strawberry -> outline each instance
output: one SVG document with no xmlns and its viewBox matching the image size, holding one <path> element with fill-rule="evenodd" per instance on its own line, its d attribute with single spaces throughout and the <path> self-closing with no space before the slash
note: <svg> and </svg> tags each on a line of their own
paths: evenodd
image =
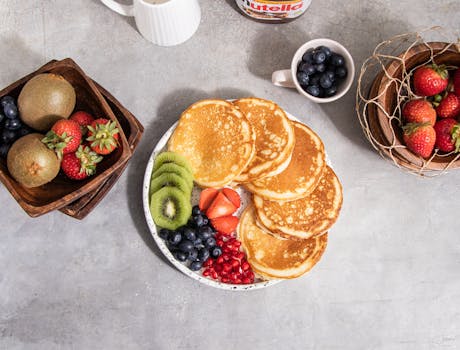
<svg viewBox="0 0 460 350">
<path fill-rule="evenodd" d="M 453 84 L 454 90 L 456 95 L 460 97 L 460 67 L 459 70 L 458 68 L 454 74 L 453 80 Z"/>
<path fill-rule="evenodd" d="M 418 99 L 414 100 L 409 100 L 404 106 L 402 110 L 402 115 L 404 119 L 407 123 L 423 123 L 427 122 L 433 126 L 436 121 L 436 112 L 431 103 L 426 100 L 422 99 Z"/>
<path fill-rule="evenodd" d="M 455 119 L 451 118 L 447 118 L 438 121 L 434 127 L 436 134 L 436 147 L 441 151 L 445 152 L 449 152 L 453 151 L 458 152 L 460 151 L 460 125 Z"/>
<path fill-rule="evenodd" d="M 230 188 L 223 188 L 222 191 L 225 196 L 234 204 L 236 208 L 239 208 L 241 204 L 241 200 L 239 194 L 234 190 Z"/>
<path fill-rule="evenodd" d="M 80 146 L 77 151 L 73 153 L 69 153 L 64 155 L 61 163 L 61 168 L 68 178 L 75 180 L 82 180 L 94 174 L 96 170 L 96 164 L 102 160 L 102 156 L 99 155 L 86 146 Z"/>
<path fill-rule="evenodd" d="M 205 188 L 200 194 L 199 204 L 199 208 L 201 211 L 205 211 L 210 205 L 216 196 L 218 192 L 218 190 L 214 188 Z"/>
<path fill-rule="evenodd" d="M 209 219 L 213 219 L 218 217 L 227 216 L 232 214 L 238 209 L 222 192 L 218 192 L 211 204 L 206 211 L 206 215 Z"/>
<path fill-rule="evenodd" d="M 118 147 L 119 131 L 115 122 L 104 118 L 100 118 L 93 121 L 88 127 L 88 137 L 85 139 L 90 142 L 92 150 L 99 154 L 105 155 L 110 153 Z"/>
<path fill-rule="evenodd" d="M 234 216 L 225 216 L 216 218 L 210 220 L 211 224 L 217 232 L 218 232 L 229 235 L 230 234 L 236 230 L 239 221 L 238 217 Z"/>
<path fill-rule="evenodd" d="M 406 145 L 411 151 L 420 156 L 424 158 L 428 158 L 432 153 L 435 144 L 436 138 L 436 133 L 433 127 L 428 123 L 424 123 L 420 124 L 416 123 L 408 123 L 403 128 L 403 138 Z"/>
<path fill-rule="evenodd" d="M 456 116 L 460 114 L 460 98 L 455 95 L 454 93 L 450 92 L 441 100 L 441 101 L 437 107 L 436 108 L 436 112 L 439 118 L 453 118 L 458 117 Z"/>
<path fill-rule="evenodd" d="M 78 123 L 72 120 L 65 119 L 61 119 L 56 122 L 42 140 L 50 149 L 54 149 L 59 159 L 61 159 L 64 154 L 75 152 L 78 148 L 82 140 L 82 135 L 80 127 Z"/>
<path fill-rule="evenodd" d="M 444 65 L 438 66 L 434 64 L 420 67 L 415 70 L 413 77 L 413 83 L 415 91 L 418 95 L 423 96 L 432 96 L 438 94 L 442 92 L 447 88 L 448 84 L 448 73 Z"/>
<path fill-rule="evenodd" d="M 94 119 L 89 113 L 82 111 L 78 111 L 74 113 L 73 113 L 69 119 L 73 120 L 79 124 L 82 132 L 82 135 L 86 135 L 88 130 L 86 126 L 91 125 L 94 120 Z"/>
</svg>

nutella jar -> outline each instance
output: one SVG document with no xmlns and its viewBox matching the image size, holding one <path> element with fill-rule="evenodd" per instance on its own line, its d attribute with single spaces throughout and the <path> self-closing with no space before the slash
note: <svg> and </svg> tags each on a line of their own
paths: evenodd
<svg viewBox="0 0 460 350">
<path fill-rule="evenodd" d="M 237 5 L 244 14 L 256 20 L 271 23 L 276 23 L 292 21 L 300 16 L 304 13 L 311 3 L 311 0 L 236 0 Z"/>
</svg>

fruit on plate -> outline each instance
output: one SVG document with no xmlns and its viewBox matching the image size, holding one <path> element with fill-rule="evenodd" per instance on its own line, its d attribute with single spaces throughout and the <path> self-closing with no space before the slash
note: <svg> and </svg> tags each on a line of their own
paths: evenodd
<svg viewBox="0 0 460 350">
<path fill-rule="evenodd" d="M 90 144 L 91 149 L 99 154 L 105 155 L 109 154 L 115 150 L 118 146 L 119 130 L 115 121 L 111 121 L 107 119 L 103 118 L 98 118 L 91 123 L 91 125 L 87 126 L 88 130 L 88 136 L 86 139 Z"/>
<path fill-rule="evenodd" d="M 170 186 L 166 186 L 153 193 L 151 197 L 150 210 L 153 220 L 159 227 L 174 230 L 186 224 L 191 215 L 192 207 L 191 208 L 190 198 L 178 188 Z"/>
<path fill-rule="evenodd" d="M 224 216 L 232 215 L 237 209 L 237 207 L 221 192 L 219 192 L 214 199 L 206 211 L 206 214 L 209 219 L 212 219 Z"/>
<path fill-rule="evenodd" d="M 181 154 L 169 151 L 167 151 L 160 153 L 155 159 L 155 160 L 153 168 L 153 172 L 157 171 L 162 165 L 172 163 L 180 166 L 184 168 L 191 174 L 193 174 L 190 164 L 187 159 L 183 156 Z"/>
<path fill-rule="evenodd" d="M 62 118 L 67 119 L 71 114 L 74 109 L 76 101 L 76 94 L 74 89 L 70 83 L 63 77 L 59 75 L 50 73 L 37 75 L 29 80 L 24 86 L 21 91 L 18 98 L 18 107 L 21 117 L 25 124 L 39 131 L 48 131 L 55 122 Z"/>
<path fill-rule="evenodd" d="M 416 94 L 420 96 L 433 96 L 442 92 L 447 88 L 448 84 L 448 80 L 449 76 L 445 66 L 441 65 L 439 66 L 434 64 L 420 67 L 415 70 L 413 77 L 413 83 Z"/>
<path fill-rule="evenodd" d="M 451 151 L 460 152 L 460 125 L 455 119 L 451 118 L 445 118 L 447 119 L 442 119 L 437 122 L 434 127 L 436 134 L 436 141 L 435 145 L 440 151 L 445 152 L 453 152 Z"/>
<path fill-rule="evenodd" d="M 69 119 L 74 121 L 78 123 L 79 124 L 81 129 L 82 135 L 86 135 L 88 131 L 87 127 L 93 123 L 94 119 L 91 114 L 88 113 L 84 111 L 77 111 L 71 115 Z"/>
<path fill-rule="evenodd" d="M 203 190 L 202 190 L 200 194 L 199 204 L 199 208 L 201 211 L 205 211 L 210 205 L 219 192 L 217 189 L 213 188 L 207 188 Z"/>
<path fill-rule="evenodd" d="M 445 96 L 439 103 L 439 104 L 436 108 L 436 113 L 438 117 L 443 118 L 456 118 L 460 113 L 460 98 L 452 92 L 448 92 Z"/>
<path fill-rule="evenodd" d="M 60 168 L 60 163 L 54 151 L 51 150 L 42 142 L 43 134 L 33 133 L 20 138 L 12 145 L 7 157 L 7 164 L 8 170 L 14 179 L 26 187 L 36 187 L 48 183 L 56 177 Z"/>
<path fill-rule="evenodd" d="M 224 216 L 211 219 L 211 224 L 215 230 L 219 232 L 224 234 L 229 235 L 235 231 L 237 227 L 239 222 L 239 218 L 235 216 L 231 215 L 229 216 Z"/>
<path fill-rule="evenodd" d="M 149 193 L 151 197 L 150 204 L 150 210 L 154 221 L 158 227 L 174 230 L 186 224 L 192 214 L 191 199 L 191 195 L 193 184 L 193 178 L 187 169 L 188 165 L 186 160 L 180 158 L 175 158 L 171 152 L 159 153 L 154 162 L 160 165 L 153 172 L 151 177 L 150 184 Z M 173 159 L 179 159 L 179 163 L 184 164 L 184 167 L 176 163 L 172 162 Z M 164 162 L 167 157 L 170 161 Z M 169 153 L 165 157 L 164 153 Z M 167 170 L 175 170 L 174 172 Z"/>
<path fill-rule="evenodd" d="M 433 127 L 428 123 L 407 123 L 403 128 L 403 138 L 406 145 L 411 151 L 420 156 L 424 158 L 428 158 L 432 153 L 435 144 L 436 138 L 436 133 Z"/>
<path fill-rule="evenodd" d="M 455 94 L 460 97 L 460 68 L 456 70 L 453 77 L 453 85 Z"/>
<path fill-rule="evenodd" d="M 76 152 L 80 145 L 82 140 L 82 135 L 81 131 L 80 126 L 76 121 L 68 119 L 61 119 L 55 123 L 42 141 L 46 144 L 48 148 L 53 149 L 56 153 L 59 159 L 61 159 L 63 155 Z"/>
<path fill-rule="evenodd" d="M 73 180 L 81 180 L 85 179 L 90 176 L 94 175 L 96 171 L 96 164 L 102 160 L 102 156 L 99 155 L 93 151 L 87 146 L 79 146 L 77 152 L 68 153 L 64 154 L 61 163 L 61 168 L 67 177 Z"/>
<path fill-rule="evenodd" d="M 424 99 L 415 99 L 407 102 L 404 106 L 402 110 L 402 115 L 406 123 L 428 123 L 433 126 L 436 121 L 436 111 L 433 106 L 430 102 Z"/>
</svg>

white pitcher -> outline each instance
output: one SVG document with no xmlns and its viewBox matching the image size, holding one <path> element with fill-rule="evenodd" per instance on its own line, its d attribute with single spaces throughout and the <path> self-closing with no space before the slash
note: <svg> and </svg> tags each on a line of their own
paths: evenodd
<svg viewBox="0 0 460 350">
<path fill-rule="evenodd" d="M 178 45 L 184 42 L 192 36 L 198 28 L 201 18 L 201 12 L 198 0 L 133 0 L 133 5 L 124 5 L 112 0 L 100 0 L 107 6 L 114 11 L 125 16 L 133 16 L 139 31 L 146 39 L 157 45 L 166 46 Z"/>
</svg>

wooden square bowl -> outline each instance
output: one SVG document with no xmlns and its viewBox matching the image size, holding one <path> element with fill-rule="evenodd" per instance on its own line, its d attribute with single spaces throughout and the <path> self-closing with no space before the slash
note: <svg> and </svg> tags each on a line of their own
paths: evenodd
<svg viewBox="0 0 460 350">
<path fill-rule="evenodd" d="M 375 116 L 374 122 L 371 128 L 378 134 L 380 142 L 395 146 L 392 150 L 394 156 L 401 160 L 401 165 L 412 170 L 442 171 L 448 168 L 456 168 L 460 167 L 460 160 L 458 155 L 445 155 L 437 154 L 428 162 L 405 147 L 403 140 L 403 135 L 402 130 L 396 118 L 390 120 L 386 114 L 397 116 L 398 111 L 396 111 L 397 101 L 400 85 L 392 79 L 406 80 L 410 78 L 406 75 L 417 67 L 430 63 L 443 64 L 449 67 L 460 67 L 460 52 L 458 46 L 452 44 L 440 42 L 432 42 L 425 44 L 421 44 L 413 47 L 404 54 L 399 56 L 400 60 L 393 60 L 387 67 L 387 74 L 381 73 L 376 79 L 371 89 L 370 98 L 379 96 L 378 102 L 382 108 L 376 108 L 370 111 L 370 116 L 371 120 Z M 389 151 L 386 148 L 385 153 Z"/>
<path fill-rule="evenodd" d="M 112 173 L 125 165 L 132 155 L 132 151 L 128 143 L 122 127 L 105 99 L 94 83 L 72 59 L 67 58 L 61 61 L 52 61 L 37 70 L 0 91 L 0 98 L 7 95 L 17 98 L 22 88 L 28 80 L 39 74 L 46 73 L 52 73 L 61 75 L 74 87 L 76 94 L 76 103 L 75 110 L 83 110 L 96 117 L 103 117 L 115 121 L 120 131 L 119 147 L 110 154 L 105 156 L 102 162 L 98 164 L 96 174 L 82 181 L 72 181 L 60 172 L 56 178 L 45 185 L 33 188 L 24 187 L 13 179 L 7 170 L 6 159 L 0 159 L 0 179 L 23 209 L 32 217 L 36 217 L 65 206 L 75 201 L 86 194 L 96 189 L 108 179 Z"/>
</svg>

